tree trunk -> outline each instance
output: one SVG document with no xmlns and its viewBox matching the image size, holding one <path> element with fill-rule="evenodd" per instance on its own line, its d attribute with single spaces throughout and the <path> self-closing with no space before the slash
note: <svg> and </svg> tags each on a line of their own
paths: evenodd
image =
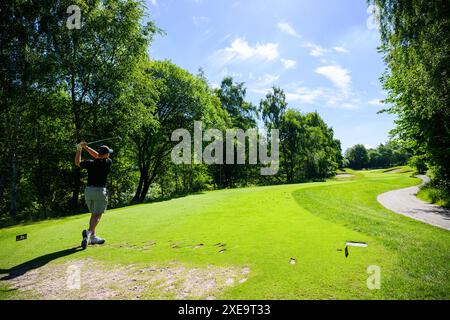
<svg viewBox="0 0 450 320">
<path fill-rule="evenodd" d="M 81 138 L 81 115 L 80 104 L 82 101 L 77 102 L 76 83 L 76 68 L 73 64 L 70 71 L 71 73 L 71 98 L 72 110 L 74 118 L 75 130 L 75 137 L 77 144 Z M 74 172 L 74 180 L 72 194 L 72 208 L 77 210 L 79 203 L 79 197 L 81 181 L 81 173 L 79 167 L 75 167 Z M 72 40 L 72 51 L 73 63 L 75 63 L 76 59 L 77 44 L 75 36 Z"/>
<path fill-rule="evenodd" d="M 158 175 L 158 171 L 160 170 L 160 160 L 156 160 L 156 165 L 152 168 L 152 172 L 150 176 L 147 172 L 147 174 L 144 180 L 144 181 L 141 193 L 139 197 L 139 202 L 144 202 L 149 190 L 151 185 Z"/>
<path fill-rule="evenodd" d="M 179 192 L 179 188 L 178 169 L 176 165 L 174 168 L 175 175 L 175 179 L 176 185 L 175 183 L 176 193 L 178 196 Z"/>
<path fill-rule="evenodd" d="M 133 203 L 137 203 L 142 202 L 141 200 L 141 196 L 143 192 L 143 189 L 147 180 L 148 180 L 148 175 L 149 168 L 144 168 L 140 170 L 140 176 L 138 186 L 136 190 L 135 194 L 132 201 Z"/>
<path fill-rule="evenodd" d="M 3 201 L 3 199 L 4 191 L 5 187 L 6 179 L 4 175 L 1 175 L 0 178 L 0 205 Z"/>
<path fill-rule="evenodd" d="M 12 179 L 11 183 L 10 200 L 10 215 L 13 219 L 16 217 L 17 213 L 17 205 L 16 207 L 17 199 L 17 175 L 16 158 L 16 154 L 14 153 L 12 158 L 11 165 L 11 169 Z"/>
<path fill-rule="evenodd" d="M 150 187 L 151 183 L 150 179 L 145 179 L 144 182 L 143 186 L 142 191 L 139 197 L 139 202 L 144 202 Z"/>
<path fill-rule="evenodd" d="M 139 197 L 142 191 L 143 183 L 144 180 L 142 172 L 141 172 L 138 185 L 134 196 L 132 200 L 132 203 L 135 203 L 139 201 Z"/>
<path fill-rule="evenodd" d="M 11 156 L 12 154 L 11 161 L 11 180 L 10 203 L 10 217 L 15 218 L 17 214 L 17 187 L 18 183 L 17 162 L 17 157 L 18 133 L 20 125 L 20 115 L 23 109 L 24 103 L 23 93 L 20 97 L 20 104 L 21 105 L 17 106 L 15 117 L 15 124 L 11 139 L 11 147 L 12 151 Z M 24 89 L 27 85 L 23 85 Z"/>
</svg>

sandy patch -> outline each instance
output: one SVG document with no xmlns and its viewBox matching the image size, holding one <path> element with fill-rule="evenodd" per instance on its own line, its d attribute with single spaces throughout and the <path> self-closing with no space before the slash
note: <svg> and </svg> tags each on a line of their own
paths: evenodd
<svg viewBox="0 0 450 320">
<path fill-rule="evenodd" d="M 202 268 L 189 268 L 176 262 L 165 266 L 121 265 L 110 266 L 91 259 L 83 259 L 60 264 L 50 264 L 27 272 L 20 276 L 4 281 L 9 287 L 29 298 L 36 299 L 45 299 L 70 300 L 75 299 L 92 300 L 115 299 L 142 299 L 146 298 L 155 299 L 214 299 L 226 289 L 243 283 L 247 280 L 250 269 L 246 267 L 219 267 L 210 265 Z"/>
<path fill-rule="evenodd" d="M 355 176 L 351 174 L 350 174 L 338 174 L 337 173 L 336 178 L 350 178 Z"/>
</svg>

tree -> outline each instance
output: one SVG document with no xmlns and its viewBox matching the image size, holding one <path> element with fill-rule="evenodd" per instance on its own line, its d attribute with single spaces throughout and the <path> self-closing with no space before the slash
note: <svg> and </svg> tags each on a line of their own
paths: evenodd
<svg viewBox="0 0 450 320">
<path fill-rule="evenodd" d="M 386 102 L 392 105 L 384 111 L 398 115 L 397 128 L 391 132 L 408 143 L 408 149 L 416 156 L 426 156 L 431 167 L 435 172 L 434 176 L 440 186 L 450 193 L 450 108 L 450 80 L 448 68 L 450 64 L 450 22 L 449 16 L 450 4 L 449 0 L 423 1 L 395 0 L 371 0 L 379 8 L 382 44 L 381 49 L 385 55 L 385 59 L 388 69 L 383 78 L 384 87 L 389 91 L 389 96 Z"/>
<path fill-rule="evenodd" d="M 334 175 L 342 159 L 340 144 L 339 140 L 334 139 L 333 130 L 329 128 L 316 112 L 310 113 L 304 115 L 300 112 L 292 109 L 287 109 L 282 118 L 280 131 L 282 172 L 286 174 L 286 183 L 306 181 L 305 180 L 323 179 Z"/>
<path fill-rule="evenodd" d="M 222 80 L 221 87 L 215 91 L 221 102 L 223 109 L 227 112 L 230 117 L 232 128 L 237 128 L 246 129 L 255 127 L 256 123 L 257 111 L 255 106 L 249 102 L 245 101 L 246 93 L 246 88 L 244 87 L 244 83 L 234 83 L 232 77 L 227 77 Z"/>
<path fill-rule="evenodd" d="M 281 124 L 281 120 L 285 111 L 287 107 L 286 97 L 284 92 L 281 88 L 273 87 L 271 92 L 268 93 L 265 98 L 261 100 L 259 109 L 264 123 L 268 129 L 279 129 Z"/>
<path fill-rule="evenodd" d="M 207 125 L 218 124 L 218 128 L 223 127 L 223 123 L 226 119 L 226 115 L 221 108 L 220 101 L 214 94 L 202 77 L 192 75 L 185 70 L 168 61 L 150 61 L 146 70 L 147 76 L 155 86 L 155 93 L 154 102 L 146 106 L 151 114 L 152 122 L 144 123 L 135 129 L 132 137 L 135 147 L 139 172 L 139 182 L 133 200 L 135 202 L 141 202 L 145 200 L 151 185 L 162 172 L 161 169 L 168 156 L 171 152 L 174 145 L 170 140 L 172 132 L 177 129 L 185 129 L 193 132 L 194 121 L 201 120 Z"/>
<path fill-rule="evenodd" d="M 308 179 L 323 179 L 334 175 L 338 167 L 341 156 L 340 142 L 334 139 L 334 133 L 332 128 L 329 128 L 317 112 L 313 112 L 306 115 L 307 131 L 309 145 L 308 148 L 308 154 L 305 172 L 305 177 Z"/>
<path fill-rule="evenodd" d="M 42 75 L 39 71 L 39 63 L 42 58 L 41 48 L 43 41 L 38 28 L 34 28 L 36 17 L 40 16 L 42 12 L 33 8 L 35 4 L 29 2 L 19 3 L 13 2 L 2 3 L 0 14 L 2 25 L 0 29 L 0 64 L 1 68 L 0 89 L 0 126 L 1 136 L 0 144 L 2 151 L 0 158 L 0 201 L 2 201 L 5 190 L 9 191 L 9 203 L 8 210 L 13 220 L 17 213 L 17 196 L 25 147 L 19 142 L 26 140 L 26 124 L 23 119 L 26 110 L 35 95 L 35 91 L 32 87 L 36 81 L 36 77 L 42 80 Z"/>
<path fill-rule="evenodd" d="M 404 143 L 394 139 L 390 139 L 386 144 L 380 144 L 377 148 L 368 150 L 368 155 L 369 159 L 368 168 L 387 168 L 391 167 L 396 166 L 406 165 L 411 155 L 405 150 Z"/>
<path fill-rule="evenodd" d="M 69 212 L 67 205 L 70 201 L 72 210 L 79 210 L 80 172 L 73 168 L 73 144 L 83 138 L 87 140 L 126 133 L 136 113 L 133 94 L 136 71 L 141 60 L 147 57 L 148 46 L 157 30 L 153 23 L 141 24 L 144 13 L 141 1 L 123 0 L 102 1 L 98 0 L 61 1 L 52 0 L 48 1 L 5 1 L 0 11 L 2 26 L 0 33 L 0 64 L 2 72 L 0 79 L 0 146 L 2 150 L 0 157 L 0 209 L 6 208 L 6 194 L 9 194 L 8 205 L 12 217 L 19 211 L 27 215 L 54 212 Z M 77 5 L 81 10 L 81 29 L 67 29 L 66 22 L 69 15 L 66 11 L 70 5 Z M 126 160 L 121 155 L 120 148 L 117 148 L 115 170 L 119 171 Z M 119 178 L 126 180 L 131 175 L 123 175 Z M 71 197 L 66 190 L 72 190 Z"/>
<path fill-rule="evenodd" d="M 364 168 L 367 168 L 369 160 L 368 155 L 368 153 L 364 145 L 360 144 L 357 144 L 346 151 L 346 155 L 345 156 L 349 167 L 356 170 L 360 170 Z"/>
<path fill-rule="evenodd" d="M 246 90 L 243 83 L 234 83 L 232 77 L 227 77 L 222 80 L 221 87 L 214 91 L 220 100 L 222 107 L 229 115 L 230 121 L 227 125 L 227 129 L 240 129 L 245 131 L 256 127 L 257 111 L 255 106 L 245 100 Z M 224 164 L 214 165 L 210 168 L 216 185 L 222 188 L 233 187 L 238 183 L 245 185 L 248 179 L 247 177 L 250 173 L 252 168 L 247 164 L 237 164 L 236 154 L 232 165 L 228 163 L 224 153 Z M 226 143 L 224 140 L 224 150 L 226 150 Z M 235 140 L 235 146 L 239 143 Z"/>
<path fill-rule="evenodd" d="M 123 125 L 131 113 L 129 109 L 130 105 L 123 98 L 132 81 L 133 71 L 147 55 L 147 49 L 154 35 L 158 30 L 152 22 L 141 24 L 145 10 L 141 2 L 130 0 L 113 0 L 105 2 L 98 1 L 71 1 L 64 5 L 56 5 L 55 11 L 63 16 L 68 14 L 63 14 L 69 5 L 77 4 L 82 12 L 81 29 L 69 29 L 54 17 L 50 17 L 49 34 L 52 49 L 48 58 L 49 64 L 53 71 L 51 74 L 67 94 L 69 109 L 73 118 L 72 141 L 78 141 L 99 136 L 118 134 L 113 130 Z M 74 173 L 72 204 L 76 208 L 78 204 L 81 177 L 79 167 L 74 167 Z"/>
<path fill-rule="evenodd" d="M 280 138 L 282 154 L 282 167 L 283 171 L 286 175 L 286 182 L 291 183 L 300 178 L 299 166 L 306 161 L 306 148 L 307 142 L 306 129 L 306 125 L 304 117 L 299 111 L 288 109 L 283 116 L 280 132 Z"/>
</svg>

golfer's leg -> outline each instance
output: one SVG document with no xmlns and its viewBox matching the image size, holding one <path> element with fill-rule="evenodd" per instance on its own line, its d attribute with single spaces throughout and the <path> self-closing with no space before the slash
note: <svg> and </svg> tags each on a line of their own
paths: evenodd
<svg viewBox="0 0 450 320">
<path fill-rule="evenodd" d="M 91 214 L 90 223 L 89 231 L 90 231 L 92 235 L 95 235 L 95 230 L 100 221 L 102 214 L 93 214 L 95 213 Z"/>
</svg>

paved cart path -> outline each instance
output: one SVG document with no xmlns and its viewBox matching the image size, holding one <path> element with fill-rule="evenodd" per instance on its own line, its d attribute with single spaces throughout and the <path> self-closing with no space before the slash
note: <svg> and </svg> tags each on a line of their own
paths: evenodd
<svg viewBox="0 0 450 320">
<path fill-rule="evenodd" d="M 427 203 L 417 198 L 416 195 L 419 191 L 420 184 L 419 186 L 417 186 L 401 189 L 390 191 L 382 194 L 377 197 L 378 202 L 388 209 L 395 212 L 432 225 L 449 230 L 450 230 L 450 210 L 436 205 Z M 420 174 L 419 178 L 423 180 L 423 184 L 428 183 L 430 179 L 426 176 Z"/>
</svg>

